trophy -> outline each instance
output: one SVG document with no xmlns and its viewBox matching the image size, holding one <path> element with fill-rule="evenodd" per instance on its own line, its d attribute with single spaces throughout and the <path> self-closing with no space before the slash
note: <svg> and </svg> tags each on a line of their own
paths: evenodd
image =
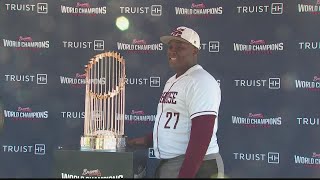
<svg viewBox="0 0 320 180">
<path fill-rule="evenodd" d="M 108 52 L 102 53 L 94 56 L 85 67 L 86 80 L 85 101 L 84 133 L 81 137 L 81 150 L 116 150 L 125 148 L 126 144 L 126 137 L 124 134 L 125 101 L 125 60 L 118 52 Z"/>
</svg>

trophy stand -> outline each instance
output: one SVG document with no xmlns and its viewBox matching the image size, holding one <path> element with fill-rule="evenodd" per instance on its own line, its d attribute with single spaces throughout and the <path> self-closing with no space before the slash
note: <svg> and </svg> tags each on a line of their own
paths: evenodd
<svg viewBox="0 0 320 180">
<path fill-rule="evenodd" d="M 113 52 L 107 52 L 94 56 L 85 67 L 86 80 L 85 101 L 84 133 L 80 142 L 80 150 L 113 150 L 124 149 L 126 145 L 126 138 L 124 134 L 125 99 L 125 60 L 119 53 Z"/>
</svg>

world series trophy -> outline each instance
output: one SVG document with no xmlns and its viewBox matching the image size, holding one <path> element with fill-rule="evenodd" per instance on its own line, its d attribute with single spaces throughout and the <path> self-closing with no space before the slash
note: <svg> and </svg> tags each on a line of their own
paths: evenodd
<svg viewBox="0 0 320 180">
<path fill-rule="evenodd" d="M 124 133 L 125 102 L 125 60 L 118 52 L 108 52 L 99 54 L 90 59 L 89 63 L 85 67 L 86 80 L 85 101 L 84 133 L 81 137 L 80 150 L 115 150 L 124 149 L 126 145 L 126 137 Z"/>
</svg>

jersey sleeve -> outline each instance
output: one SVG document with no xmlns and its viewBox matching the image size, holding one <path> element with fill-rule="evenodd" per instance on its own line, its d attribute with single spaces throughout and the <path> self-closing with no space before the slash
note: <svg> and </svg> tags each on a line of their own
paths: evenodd
<svg viewBox="0 0 320 180">
<path fill-rule="evenodd" d="M 188 109 L 190 115 L 190 119 L 194 119 L 192 118 L 203 115 L 218 115 L 219 108 L 221 100 L 221 93 L 220 88 L 216 80 L 214 79 L 203 79 L 201 80 L 192 80 L 186 90 L 186 105 Z"/>
</svg>

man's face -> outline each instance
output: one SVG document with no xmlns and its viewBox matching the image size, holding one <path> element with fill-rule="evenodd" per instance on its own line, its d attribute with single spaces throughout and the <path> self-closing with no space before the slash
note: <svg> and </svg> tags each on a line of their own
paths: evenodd
<svg viewBox="0 0 320 180">
<path fill-rule="evenodd" d="M 170 67 L 177 72 L 183 70 L 188 69 L 189 66 L 190 68 L 190 64 L 193 64 L 194 58 L 195 55 L 197 51 L 196 48 L 189 43 L 186 43 L 181 41 L 175 40 L 171 40 L 168 45 L 169 45 L 167 52 L 169 63 Z"/>
</svg>

